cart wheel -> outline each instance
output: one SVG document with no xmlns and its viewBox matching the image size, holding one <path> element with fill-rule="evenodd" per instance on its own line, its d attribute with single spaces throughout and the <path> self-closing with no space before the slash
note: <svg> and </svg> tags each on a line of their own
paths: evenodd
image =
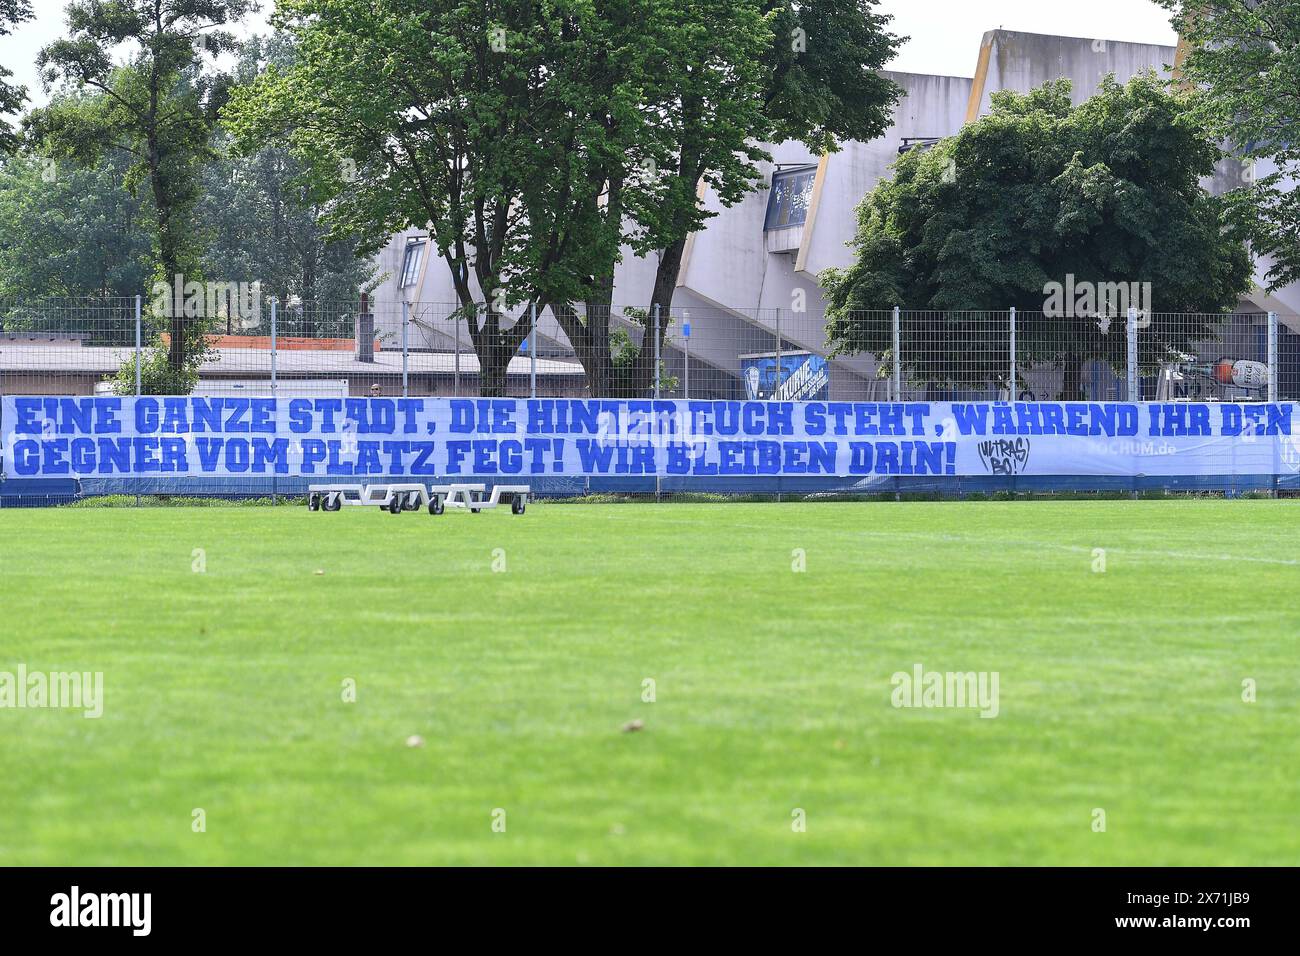
<svg viewBox="0 0 1300 956">
<path fill-rule="evenodd" d="M 470 509 L 471 513 L 475 514 L 479 514 L 481 511 L 481 509 L 477 507 L 471 507 Z"/>
<path fill-rule="evenodd" d="M 518 515 L 524 515 L 526 506 L 523 496 L 516 496 L 512 501 L 511 509 L 513 514 Z"/>
<path fill-rule="evenodd" d="M 386 507 L 390 514 L 395 515 L 401 514 L 402 506 L 401 497 L 394 497 Z"/>
<path fill-rule="evenodd" d="M 419 494 L 416 492 L 410 492 L 406 498 L 402 510 L 409 511 L 418 511 L 420 506 L 419 501 Z"/>
<path fill-rule="evenodd" d="M 444 513 L 445 507 L 442 498 L 438 496 L 434 496 L 427 507 L 430 515 L 440 515 Z"/>
<path fill-rule="evenodd" d="M 309 510 L 313 512 L 320 510 L 321 504 L 320 495 L 316 493 L 311 493 L 308 497 L 307 505 Z"/>
<path fill-rule="evenodd" d="M 325 498 L 321 506 L 323 511 L 328 512 L 338 512 L 341 508 L 341 497 L 337 494 L 328 494 Z"/>
</svg>

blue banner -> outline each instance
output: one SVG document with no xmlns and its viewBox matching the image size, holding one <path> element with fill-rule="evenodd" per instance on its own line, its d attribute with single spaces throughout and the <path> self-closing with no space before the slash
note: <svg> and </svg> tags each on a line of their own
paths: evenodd
<svg viewBox="0 0 1300 956">
<path fill-rule="evenodd" d="M 830 370 L 826 360 L 821 356 L 805 352 L 791 352 L 778 356 L 774 353 L 758 355 L 742 356 L 741 372 L 747 398 L 752 400 L 809 401 L 829 399 Z"/>
<path fill-rule="evenodd" d="M 4 476 L 11 478 L 44 477 L 293 476 L 320 478 L 402 475 L 431 477 L 568 476 L 1134 476 L 1293 475 L 1300 471 L 1294 403 L 886 403 L 543 399 L 255 397 L 6 397 L 0 405 Z"/>
</svg>

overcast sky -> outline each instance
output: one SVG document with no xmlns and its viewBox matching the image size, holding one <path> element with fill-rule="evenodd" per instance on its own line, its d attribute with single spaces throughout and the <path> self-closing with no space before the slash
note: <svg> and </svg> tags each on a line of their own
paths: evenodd
<svg viewBox="0 0 1300 956">
<path fill-rule="evenodd" d="M 1000 28 L 1028 32 L 1173 45 L 1178 38 L 1169 25 L 1167 13 L 1148 0 L 924 0 L 880 0 L 880 10 L 894 15 L 893 32 L 910 38 L 889 68 L 906 72 L 964 76 L 973 75 L 981 37 L 988 30 Z M 0 62 L 14 72 L 16 81 L 28 86 L 32 103 L 44 103 L 45 97 L 34 69 L 36 51 L 63 33 L 63 0 L 34 0 L 36 19 L 20 27 L 12 35 L 0 37 Z M 264 33 L 266 16 L 274 0 L 263 0 L 263 13 L 253 17 L 247 29 Z"/>
</svg>

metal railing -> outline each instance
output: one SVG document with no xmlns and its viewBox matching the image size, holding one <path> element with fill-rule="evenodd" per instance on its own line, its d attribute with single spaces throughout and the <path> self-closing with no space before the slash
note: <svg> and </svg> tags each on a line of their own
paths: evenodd
<svg viewBox="0 0 1300 956">
<path fill-rule="evenodd" d="M 310 303 L 260 301 L 251 309 L 160 320 L 143 297 L 0 302 L 0 392 L 11 394 L 83 394 L 153 392 L 150 373 L 167 364 L 171 333 L 178 330 L 202 357 L 194 362 L 196 393 L 454 396 L 476 395 L 788 400 L 1290 400 L 1300 398 L 1300 316 L 1269 313 L 1062 316 L 1019 310 L 948 312 L 894 308 L 856 312 L 837 318 L 836 327 L 860 352 L 834 355 L 827 345 L 827 316 L 811 311 L 676 306 L 666 310 L 574 305 L 561 309 L 518 306 L 505 310 L 441 303 Z"/>
</svg>

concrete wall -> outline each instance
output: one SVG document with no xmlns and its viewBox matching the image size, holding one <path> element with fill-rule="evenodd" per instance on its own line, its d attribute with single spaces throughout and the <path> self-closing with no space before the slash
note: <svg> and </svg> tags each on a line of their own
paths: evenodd
<svg viewBox="0 0 1300 956">
<path fill-rule="evenodd" d="M 778 168 L 817 165 L 817 179 L 799 250 L 787 253 L 768 253 L 763 230 L 769 194 L 767 189 L 751 194 L 734 207 L 722 208 L 712 191 L 706 191 L 702 203 L 717 214 L 692 240 L 681 273 L 679 295 L 702 299 L 717 313 L 728 313 L 757 329 L 768 350 L 774 350 L 778 328 L 785 349 L 825 351 L 825 298 L 816 276 L 826 268 L 851 264 L 852 252 L 848 245 L 856 231 L 856 206 L 873 187 L 889 174 L 904 138 L 943 137 L 960 129 L 970 95 L 971 79 L 900 73 L 886 74 L 905 90 L 889 132 L 871 143 L 849 142 L 839 151 L 819 158 L 795 141 L 766 146 L 773 159 L 760 167 L 767 183 Z M 876 363 L 868 357 L 832 362 L 832 394 L 836 399 L 883 397 L 884 384 L 876 378 Z M 720 368 L 740 369 L 736 357 L 755 339 L 730 322 L 710 344 L 692 342 L 692 353 Z M 653 275 L 653 264 L 629 259 L 617 279 L 648 289 L 643 267 Z"/>
<path fill-rule="evenodd" d="M 1077 104 L 1091 97 L 1107 74 L 1112 74 L 1122 83 L 1151 68 L 1168 77 L 1177 47 L 1134 43 L 1103 39 L 1065 37 L 996 30 L 984 34 L 976 66 L 974 93 L 966 119 L 972 120 L 989 112 L 991 93 L 1002 90 L 1011 90 L 1023 93 L 1059 78 L 1070 78 L 1073 84 L 1073 101 Z"/>
<path fill-rule="evenodd" d="M 887 76 L 905 91 L 895 111 L 893 126 L 881 137 L 868 143 L 850 142 L 839 152 L 828 156 L 824 186 L 811 228 L 805 240 L 808 253 L 800 258 L 800 269 L 811 277 L 830 267 L 844 267 L 852 263 L 852 253 L 848 246 L 857 229 L 856 206 L 881 180 L 891 176 L 890 166 L 899 159 L 898 150 L 904 138 L 943 137 L 955 134 L 962 128 L 972 85 L 971 78 L 888 72 Z"/>
</svg>

